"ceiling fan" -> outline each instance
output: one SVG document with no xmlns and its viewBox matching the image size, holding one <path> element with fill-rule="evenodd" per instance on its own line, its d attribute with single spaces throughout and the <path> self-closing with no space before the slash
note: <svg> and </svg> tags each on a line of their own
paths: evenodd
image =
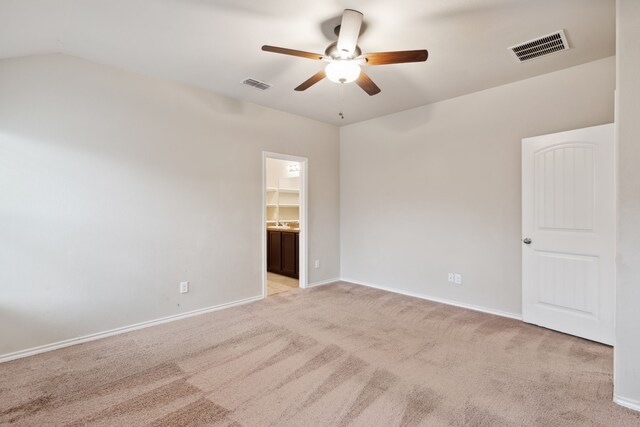
<svg viewBox="0 0 640 427">
<path fill-rule="evenodd" d="M 295 88 L 296 91 L 303 91 L 325 78 L 340 84 L 354 82 L 371 96 L 378 93 L 382 90 L 373 82 L 365 72 L 361 70 L 361 66 L 369 66 L 426 61 L 428 57 L 428 50 L 415 50 L 373 53 L 363 54 L 357 43 L 363 18 L 363 13 L 346 8 L 343 13 L 341 24 L 335 31 L 338 36 L 338 40 L 327 47 L 324 55 L 291 49 L 266 45 L 261 47 L 264 51 L 329 62 L 326 67 Z"/>
</svg>

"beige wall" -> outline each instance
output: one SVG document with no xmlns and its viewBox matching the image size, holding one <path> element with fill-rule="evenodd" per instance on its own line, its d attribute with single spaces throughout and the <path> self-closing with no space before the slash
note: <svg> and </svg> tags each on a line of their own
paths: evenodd
<svg viewBox="0 0 640 427">
<path fill-rule="evenodd" d="M 321 259 L 321 269 L 309 268 L 310 283 L 338 277 L 519 315 L 520 311 L 520 141 L 523 137 L 613 122 L 614 57 L 342 128 L 340 149 L 336 127 L 157 79 L 137 75 L 66 56 L 55 55 L 0 61 L 0 354 L 260 295 L 261 181 L 261 150 L 309 157 L 309 260 Z M 465 276 L 462 286 L 447 283 L 446 272 L 460 272 Z M 192 292 L 180 297 L 177 283 L 189 279 Z"/>
<path fill-rule="evenodd" d="M 341 276 L 345 279 L 519 315 L 521 311 L 521 138 L 613 122 L 615 75 L 615 61 L 612 57 L 549 74 L 341 128 Z M 463 273 L 463 285 L 457 285 L 447 282 L 447 272 Z"/>
<path fill-rule="evenodd" d="M 193 310 L 261 295 L 262 181 L 262 150 L 309 157 L 309 259 L 321 259 L 320 269 L 309 269 L 310 283 L 339 277 L 339 133 L 336 127 L 165 81 L 134 74 L 66 56 L 54 55 L 0 61 L 0 340 L 0 355 L 36 346 Z M 191 281 L 191 293 L 179 295 L 179 281 Z"/>
<path fill-rule="evenodd" d="M 618 146 L 618 231 L 616 332 L 614 392 L 619 403 L 635 405 L 635 409 L 640 409 L 640 0 L 617 0 L 617 91 L 616 130 Z"/>
</svg>

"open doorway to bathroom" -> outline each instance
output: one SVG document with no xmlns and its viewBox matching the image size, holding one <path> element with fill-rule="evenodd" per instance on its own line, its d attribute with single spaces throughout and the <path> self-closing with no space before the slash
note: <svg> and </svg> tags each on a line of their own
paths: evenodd
<svg viewBox="0 0 640 427">
<path fill-rule="evenodd" d="M 265 152 L 263 158 L 264 177 L 263 182 L 263 225 L 264 229 L 263 254 L 263 293 L 265 297 L 289 291 L 306 285 L 306 159 L 287 155 Z"/>
</svg>

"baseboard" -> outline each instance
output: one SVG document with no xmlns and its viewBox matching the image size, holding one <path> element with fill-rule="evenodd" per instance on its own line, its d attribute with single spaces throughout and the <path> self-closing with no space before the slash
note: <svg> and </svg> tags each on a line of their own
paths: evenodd
<svg viewBox="0 0 640 427">
<path fill-rule="evenodd" d="M 340 278 L 335 278 L 326 280 L 323 281 L 319 281 L 311 283 L 308 283 L 306 287 L 308 288 L 325 285 L 337 282 L 341 280 Z"/>
<path fill-rule="evenodd" d="M 615 395 L 614 394 L 613 400 L 615 403 L 619 405 L 636 411 L 640 411 L 640 401 L 626 398 Z"/>
<path fill-rule="evenodd" d="M 438 297 L 434 297 L 429 295 L 407 291 L 394 288 L 377 285 L 347 278 L 342 278 L 341 280 L 346 282 L 377 289 L 400 294 L 408 296 L 445 304 L 481 312 L 500 316 L 522 321 L 522 315 L 503 311 L 450 300 Z"/>
<path fill-rule="evenodd" d="M 265 297 L 257 296 L 191 311 L 135 324 L 97 333 L 48 344 L 11 353 L 0 355 L 0 363 L 34 355 L 70 346 L 136 330 L 186 318 L 260 300 Z M 445 304 L 487 313 L 519 320 L 523 319 L 521 315 L 473 305 L 431 296 L 373 284 L 347 278 L 334 278 L 307 284 L 307 288 L 325 285 L 340 281 L 344 281 L 359 285 Z M 633 409 L 640 410 L 640 403 L 615 396 L 614 401 L 623 406 Z"/>
<path fill-rule="evenodd" d="M 96 340 L 103 338 L 157 325 L 211 312 L 240 305 L 245 304 L 263 299 L 262 295 L 257 296 L 231 302 L 208 307 L 165 317 L 122 327 L 110 330 L 87 335 L 40 346 L 2 355 L 0 355 L 0 363 L 30 356 L 74 345 Z"/>
</svg>

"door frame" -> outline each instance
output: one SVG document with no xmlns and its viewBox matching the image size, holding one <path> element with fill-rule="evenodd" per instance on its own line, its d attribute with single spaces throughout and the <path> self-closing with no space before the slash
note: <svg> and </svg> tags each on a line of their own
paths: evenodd
<svg viewBox="0 0 640 427">
<path fill-rule="evenodd" d="M 266 185 L 266 167 L 267 159 L 273 159 L 298 162 L 300 163 L 299 223 L 300 225 L 299 240 L 299 288 L 307 288 L 307 265 L 308 241 L 307 234 L 308 228 L 307 223 L 308 199 L 307 195 L 308 189 L 308 158 L 273 152 L 262 151 L 262 211 L 260 228 L 262 236 L 261 238 L 262 246 L 262 295 L 265 299 L 267 295 L 267 282 L 266 278 L 267 262 L 266 216 L 266 200 L 267 196 Z"/>
</svg>

